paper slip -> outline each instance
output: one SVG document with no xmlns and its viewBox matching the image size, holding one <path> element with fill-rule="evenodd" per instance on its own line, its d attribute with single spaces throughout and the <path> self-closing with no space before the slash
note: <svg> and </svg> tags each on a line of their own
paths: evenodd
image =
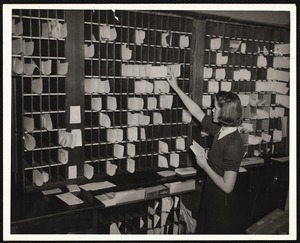
<svg viewBox="0 0 300 243">
<path fill-rule="evenodd" d="M 196 174 L 196 172 L 197 172 L 195 168 L 191 167 L 186 167 L 184 168 L 179 168 L 175 169 L 175 173 L 179 175 L 189 175 Z"/>
<path fill-rule="evenodd" d="M 76 184 L 70 184 L 72 185 L 67 185 L 67 188 L 69 192 L 79 192 L 80 190 L 79 186 Z"/>
<path fill-rule="evenodd" d="M 283 156 L 285 157 L 274 158 L 276 157 L 271 157 L 271 159 L 279 162 L 285 162 L 289 161 L 289 156 Z"/>
<path fill-rule="evenodd" d="M 112 205 L 116 205 L 116 200 L 114 196 L 114 193 L 107 193 L 103 194 L 95 196 L 97 200 L 98 199 L 100 201 L 107 207 Z"/>
<path fill-rule="evenodd" d="M 84 202 L 81 199 L 72 194 L 73 193 L 67 192 L 69 193 L 60 194 L 55 196 L 57 197 L 63 201 L 67 204 L 71 206 L 72 205 L 82 204 Z"/>
<path fill-rule="evenodd" d="M 80 189 L 81 188 L 86 191 L 94 191 L 108 188 L 113 187 L 117 186 L 116 185 L 108 181 L 103 181 L 105 182 L 98 182 L 90 183 L 82 185 L 80 185 Z"/>
<path fill-rule="evenodd" d="M 164 170 L 166 171 L 160 171 L 156 173 L 163 177 L 167 177 L 176 175 L 177 174 L 173 171 L 169 170 Z"/>
<path fill-rule="evenodd" d="M 200 145 L 194 140 L 193 139 L 192 145 L 190 147 L 192 151 L 193 151 L 196 156 L 198 156 L 202 154 L 204 154 L 204 155 L 207 160 L 207 156 L 205 151 L 203 147 Z"/>
<path fill-rule="evenodd" d="M 60 193 L 62 192 L 62 190 L 58 188 L 57 188 L 55 189 L 54 189 L 42 191 L 43 195 L 48 195 Z"/>
</svg>

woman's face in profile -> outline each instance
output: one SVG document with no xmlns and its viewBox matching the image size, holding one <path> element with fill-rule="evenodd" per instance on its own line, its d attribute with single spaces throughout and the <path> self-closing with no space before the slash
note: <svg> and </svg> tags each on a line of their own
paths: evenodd
<svg viewBox="0 0 300 243">
<path fill-rule="evenodd" d="M 217 123 L 220 121 L 218 119 L 220 110 L 221 109 L 218 105 L 217 101 L 215 99 L 214 103 L 214 107 L 212 111 L 213 115 L 213 121 Z"/>
</svg>

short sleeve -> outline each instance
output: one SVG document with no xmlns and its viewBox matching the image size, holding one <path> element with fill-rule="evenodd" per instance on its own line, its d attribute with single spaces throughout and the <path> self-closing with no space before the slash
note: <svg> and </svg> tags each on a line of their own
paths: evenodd
<svg viewBox="0 0 300 243">
<path fill-rule="evenodd" d="M 221 127 L 220 125 L 213 123 L 212 116 L 205 115 L 201 123 L 201 124 L 204 129 L 204 131 L 205 131 L 211 134 L 211 135 L 215 135 L 216 134 L 220 131 Z"/>
<path fill-rule="evenodd" d="M 243 158 L 243 153 L 244 149 L 242 145 L 235 143 L 231 143 L 225 148 L 224 152 L 223 163 L 223 167 L 224 171 L 233 171 L 238 172 L 239 170 L 240 165 Z"/>
</svg>

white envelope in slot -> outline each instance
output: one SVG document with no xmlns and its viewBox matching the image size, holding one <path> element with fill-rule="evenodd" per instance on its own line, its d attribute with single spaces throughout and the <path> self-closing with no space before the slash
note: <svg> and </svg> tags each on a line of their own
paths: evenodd
<svg viewBox="0 0 300 243">
<path fill-rule="evenodd" d="M 49 37 L 50 30 L 49 29 L 48 22 L 44 22 L 43 24 L 42 22 L 42 37 Z"/>
<path fill-rule="evenodd" d="M 277 117 L 276 108 L 274 110 L 271 106 L 269 112 L 270 115 L 270 118 L 274 118 Z"/>
<path fill-rule="evenodd" d="M 122 68 L 121 72 L 122 76 L 126 76 L 128 77 L 133 76 L 132 73 L 133 73 L 132 68 L 133 70 L 133 65 L 129 64 L 122 64 L 121 68 Z"/>
<path fill-rule="evenodd" d="M 164 93 L 169 93 L 170 91 L 170 86 L 168 82 L 163 80 L 159 81 L 154 81 L 154 92 L 155 94 Z"/>
<path fill-rule="evenodd" d="M 242 107 L 243 106 L 247 106 L 249 103 L 249 95 L 245 94 L 238 94 L 238 95 L 240 99 Z"/>
<path fill-rule="evenodd" d="M 164 229 L 166 224 L 167 218 L 169 214 L 169 212 L 166 212 L 162 211 L 161 216 L 161 220 L 162 232 L 164 232 Z"/>
<path fill-rule="evenodd" d="M 271 140 L 271 135 L 264 133 L 262 133 L 261 136 L 262 136 L 262 140 L 266 142 L 270 142 Z"/>
<path fill-rule="evenodd" d="M 64 164 L 68 163 L 68 151 L 64 149 L 58 149 L 58 159 L 60 163 Z"/>
<path fill-rule="evenodd" d="M 82 146 L 82 133 L 80 129 L 73 129 L 71 130 L 71 134 L 73 137 L 73 143 L 74 147 Z"/>
<path fill-rule="evenodd" d="M 71 166 L 69 166 L 68 169 L 68 179 L 73 179 L 77 178 L 77 166 L 75 165 Z"/>
<path fill-rule="evenodd" d="M 172 33 L 169 31 L 165 33 L 162 33 L 161 39 L 161 43 L 162 47 L 167 47 L 172 45 Z"/>
<path fill-rule="evenodd" d="M 85 58 L 90 58 L 94 56 L 95 50 L 94 44 L 88 45 L 89 44 L 84 44 L 84 48 Z"/>
<path fill-rule="evenodd" d="M 135 77 L 140 77 L 140 65 L 134 64 L 132 66 L 132 76 Z"/>
<path fill-rule="evenodd" d="M 96 80 L 97 84 L 97 92 L 100 93 L 109 93 L 110 91 L 110 85 L 109 80 L 107 80 L 101 81 L 100 79 L 96 79 L 97 81 Z"/>
<path fill-rule="evenodd" d="M 267 71 L 267 80 L 278 80 L 288 82 L 289 80 L 289 75 L 290 73 L 288 71 L 276 70 L 272 68 L 268 68 Z"/>
<path fill-rule="evenodd" d="M 221 45 L 221 40 L 222 42 L 221 38 L 212 38 L 210 41 L 210 49 L 213 50 L 220 49 Z"/>
<path fill-rule="evenodd" d="M 257 109 L 256 113 L 257 117 L 257 119 L 266 119 L 270 117 L 270 115 L 268 111 L 266 110 L 261 109 Z"/>
<path fill-rule="evenodd" d="M 289 108 L 289 97 L 288 95 L 276 94 L 276 96 L 275 100 L 276 104 L 282 105 L 283 106 L 287 108 Z"/>
<path fill-rule="evenodd" d="M 127 140 L 130 141 L 138 141 L 138 128 L 136 127 L 128 127 L 127 130 Z"/>
<path fill-rule="evenodd" d="M 192 117 L 190 112 L 188 110 L 184 109 L 182 111 L 182 122 L 185 123 L 190 123 L 192 121 Z"/>
<path fill-rule="evenodd" d="M 42 115 L 41 116 L 41 120 L 42 128 L 44 128 L 49 131 L 51 131 L 53 129 L 53 125 L 52 120 L 50 114 L 44 114 Z"/>
<path fill-rule="evenodd" d="M 141 114 L 139 116 L 139 124 L 143 126 L 151 124 L 150 123 L 150 116 Z"/>
<path fill-rule="evenodd" d="M 216 56 L 216 64 L 219 65 L 223 65 L 227 64 L 228 60 L 228 56 L 223 56 L 222 53 L 218 52 Z"/>
<path fill-rule="evenodd" d="M 166 142 L 162 141 L 158 141 L 158 152 L 161 153 L 168 153 L 169 151 L 168 144 Z"/>
<path fill-rule="evenodd" d="M 204 67 L 204 78 L 207 79 L 211 78 L 213 73 L 213 69 L 208 67 Z"/>
<path fill-rule="evenodd" d="M 24 140 L 24 145 L 25 149 L 30 151 L 34 149 L 36 147 L 36 143 L 35 139 L 32 135 L 28 134 L 25 134 L 23 138 Z"/>
<path fill-rule="evenodd" d="M 17 59 L 19 58 L 13 58 L 12 60 L 12 64 L 13 72 L 17 74 L 22 74 L 24 69 L 23 67 L 23 63 L 22 60 Z"/>
<path fill-rule="evenodd" d="M 60 75 L 66 75 L 68 72 L 68 62 L 64 62 L 62 64 L 59 59 L 57 62 L 57 74 Z"/>
<path fill-rule="evenodd" d="M 42 172 L 41 172 L 38 170 L 33 170 L 33 175 L 32 173 L 33 177 L 33 181 L 36 186 L 42 186 L 44 182 L 44 180 Z"/>
<path fill-rule="evenodd" d="M 51 72 L 52 60 L 49 60 L 45 61 L 41 61 L 41 65 L 40 70 L 42 73 L 42 74 L 47 75 L 51 74 Z"/>
<path fill-rule="evenodd" d="M 229 51 L 232 52 L 236 52 L 240 46 L 241 45 L 241 41 L 239 40 L 230 40 L 229 43 Z"/>
<path fill-rule="evenodd" d="M 67 27 L 67 23 L 63 23 L 65 24 L 61 24 L 61 36 L 59 37 L 63 38 L 66 38 L 68 34 Z"/>
<path fill-rule="evenodd" d="M 283 94 L 287 94 L 289 90 L 288 86 L 287 88 L 287 83 L 282 82 L 278 82 L 274 81 L 269 83 L 272 83 L 272 89 L 268 90 L 269 91 L 275 91 L 276 93 Z"/>
<path fill-rule="evenodd" d="M 127 143 L 127 155 L 131 157 L 134 157 L 136 153 L 135 148 L 135 144 L 129 143 Z"/>
<path fill-rule="evenodd" d="M 185 148 L 185 139 L 183 138 L 176 138 L 176 149 L 179 150 L 184 150 Z"/>
<path fill-rule="evenodd" d="M 172 107 L 173 99 L 173 95 L 160 95 L 159 100 L 159 105 L 161 109 L 171 109 Z"/>
<path fill-rule="evenodd" d="M 213 93 L 218 93 L 219 89 L 219 83 L 215 81 L 209 81 L 208 84 L 208 92 Z"/>
<path fill-rule="evenodd" d="M 171 153 L 170 156 L 170 165 L 173 167 L 177 168 L 179 165 L 179 154 L 177 153 Z"/>
<path fill-rule="evenodd" d="M 181 48 L 185 48 L 189 46 L 189 37 L 186 35 L 180 35 L 179 42 L 179 47 Z"/>
<path fill-rule="evenodd" d="M 255 84 L 255 91 L 259 92 L 264 91 L 265 91 L 265 83 L 264 85 L 265 82 L 260 81 L 256 81 Z"/>
<path fill-rule="evenodd" d="M 114 144 L 113 147 L 113 156 L 117 158 L 122 158 L 124 155 L 124 146 L 119 144 Z"/>
<path fill-rule="evenodd" d="M 211 105 L 211 96 L 209 95 L 203 95 L 202 98 L 202 106 L 206 107 L 210 107 Z"/>
<path fill-rule="evenodd" d="M 258 101 L 258 94 L 252 93 L 248 95 L 249 99 L 249 105 L 252 106 L 256 106 Z"/>
<path fill-rule="evenodd" d="M 134 173 L 135 171 L 135 160 L 131 159 L 127 159 L 126 162 L 126 170 L 131 173 Z"/>
<path fill-rule="evenodd" d="M 31 59 L 31 63 L 24 63 L 23 66 L 23 70 L 24 74 L 32 75 L 35 69 L 36 67 L 37 69 L 37 67 L 36 63 L 32 60 Z"/>
<path fill-rule="evenodd" d="M 130 50 L 127 46 L 127 44 L 122 44 L 121 50 L 121 54 L 122 60 L 127 60 L 131 59 L 132 54 L 132 50 Z"/>
<path fill-rule="evenodd" d="M 123 130 L 121 129 L 109 129 L 105 130 L 107 131 L 107 141 L 112 143 L 121 142 L 123 139 Z"/>
<path fill-rule="evenodd" d="M 246 53 L 246 43 L 241 43 L 241 53 Z"/>
<path fill-rule="evenodd" d="M 156 227 L 160 219 L 160 217 L 156 214 L 154 214 L 154 223 L 153 221 L 154 225 L 153 224 L 154 228 Z M 155 229 L 154 230 L 154 234 L 159 234 L 160 233 L 160 230 L 161 229 L 157 228 Z M 159 231 L 156 231 L 156 229 L 158 229 Z"/>
<path fill-rule="evenodd" d="M 141 30 L 135 30 L 135 44 L 136 44 L 138 45 L 143 44 L 145 37 L 145 31 Z"/>
<path fill-rule="evenodd" d="M 273 67 L 276 68 L 282 68 L 289 69 L 290 67 L 290 63 L 289 59 L 283 56 L 278 56 L 280 57 L 274 57 L 273 60 Z"/>
<path fill-rule="evenodd" d="M 106 161 L 106 173 L 110 176 L 116 175 L 115 174 L 118 167 L 117 165 L 113 164 L 109 161 Z"/>
<path fill-rule="evenodd" d="M 258 55 L 257 58 L 257 67 L 266 67 L 267 65 L 267 58 L 266 57 L 262 55 Z"/>
<path fill-rule="evenodd" d="M 140 114 L 138 113 L 134 113 L 128 112 L 127 115 L 127 124 L 132 126 L 136 126 L 140 124 Z"/>
<path fill-rule="evenodd" d="M 273 133 L 273 140 L 274 142 L 278 142 L 282 141 L 282 131 L 280 130 L 274 130 Z"/>
<path fill-rule="evenodd" d="M 217 68 L 216 71 L 216 79 L 225 79 L 226 75 L 226 69 L 224 68 Z"/>
<path fill-rule="evenodd" d="M 112 96 L 107 96 L 107 110 L 117 110 L 117 98 Z"/>
<path fill-rule="evenodd" d="M 111 33 L 109 25 L 101 25 L 99 28 L 99 38 L 101 41 L 110 40 L 111 36 Z"/>
<path fill-rule="evenodd" d="M 285 112 L 285 108 L 281 107 L 275 107 L 276 118 L 277 117 L 283 117 Z"/>
<path fill-rule="evenodd" d="M 156 97 L 147 97 L 147 109 L 149 110 L 153 110 L 157 108 L 157 101 Z"/>
<path fill-rule="evenodd" d="M 57 20 L 50 20 L 52 21 L 48 21 L 48 36 L 54 38 L 61 38 L 61 26 L 62 26 L 60 22 Z"/>
<path fill-rule="evenodd" d="M 158 112 L 153 112 L 153 123 L 154 125 L 163 124 L 163 121 L 162 114 Z"/>
<path fill-rule="evenodd" d="M 133 110 L 142 110 L 144 105 L 144 101 L 143 98 L 135 97 L 131 97 L 129 98 L 128 99 L 128 109 Z"/>
<path fill-rule="evenodd" d="M 282 137 L 287 137 L 288 133 L 288 119 L 286 115 L 285 117 L 281 117 L 281 123 Z"/>
<path fill-rule="evenodd" d="M 91 179 L 93 177 L 94 173 L 94 168 L 93 166 L 88 164 L 84 164 L 84 175 L 87 179 Z"/>
<path fill-rule="evenodd" d="M 49 174 L 45 171 L 42 171 L 43 183 L 44 183 L 48 182 L 49 178 Z"/>
<path fill-rule="evenodd" d="M 288 54 L 290 54 L 290 44 L 275 44 L 274 47 L 274 55 L 278 55 L 280 56 Z"/>
<path fill-rule="evenodd" d="M 28 41 L 23 40 L 23 52 L 25 56 L 29 56 L 33 54 L 34 48 L 34 42 L 32 41 L 26 42 Z"/>
<path fill-rule="evenodd" d="M 24 116 L 23 121 L 23 125 L 24 129 L 28 132 L 32 132 L 34 129 L 34 119 L 30 117 Z"/>
<path fill-rule="evenodd" d="M 92 96 L 91 101 L 91 109 L 95 111 L 100 111 L 102 108 L 102 98 L 98 97 L 94 97 L 94 99 Z"/>
<path fill-rule="evenodd" d="M 169 168 L 168 162 L 167 158 L 161 155 L 158 155 L 158 167 L 163 168 Z"/>
<path fill-rule="evenodd" d="M 150 206 L 148 206 L 148 214 L 153 215 L 155 214 L 155 210 Z"/>
<path fill-rule="evenodd" d="M 181 73 L 181 64 L 173 64 L 171 65 L 167 65 L 167 72 L 175 77 L 180 77 Z"/>
<path fill-rule="evenodd" d="M 250 71 L 246 69 L 241 69 L 240 72 L 240 80 L 244 80 L 249 81 L 251 80 L 251 71 Z"/>
<path fill-rule="evenodd" d="M 144 225 L 144 222 L 141 216 L 140 218 L 140 222 L 139 226 L 140 230 Z"/>
<path fill-rule="evenodd" d="M 149 77 L 152 78 L 160 78 L 164 77 L 164 79 L 167 75 L 167 67 L 165 66 L 153 66 L 152 65 L 151 70 Z"/>
<path fill-rule="evenodd" d="M 152 220 L 148 215 L 147 220 L 147 234 L 150 235 L 154 233 L 152 232 L 154 232 L 152 228 L 154 227 L 152 225 L 153 221 Z"/>
<path fill-rule="evenodd" d="M 140 138 L 141 140 L 145 140 L 146 139 L 146 135 L 145 128 L 140 128 Z"/>
<path fill-rule="evenodd" d="M 94 93 L 98 92 L 98 79 L 86 79 L 84 80 L 85 86 L 85 92 L 88 93 Z"/>
<path fill-rule="evenodd" d="M 221 90 L 223 91 L 230 92 L 231 91 L 231 87 L 232 83 L 230 82 L 226 82 L 222 81 L 221 84 Z"/>
<path fill-rule="evenodd" d="M 240 75 L 241 76 L 240 70 L 235 70 L 233 73 L 233 80 L 237 81 L 241 79 Z"/>
<path fill-rule="evenodd" d="M 134 91 L 136 94 L 145 93 L 152 93 L 153 91 L 153 87 L 154 85 L 152 83 L 145 80 L 140 80 L 142 81 L 136 81 L 135 83 L 135 87 Z"/>
<path fill-rule="evenodd" d="M 103 113 L 100 112 L 99 115 L 99 125 L 107 128 L 111 127 L 111 122 L 110 118 L 107 114 Z"/>
<path fill-rule="evenodd" d="M 114 28 L 110 28 L 110 36 L 109 40 L 112 41 L 114 41 L 117 37 L 117 33 L 116 28 L 112 27 Z"/>
<path fill-rule="evenodd" d="M 262 139 L 262 137 L 251 135 L 249 133 L 248 140 L 248 144 L 251 145 L 256 145 L 260 143 L 261 143 Z"/>
<path fill-rule="evenodd" d="M 22 34 L 23 32 L 23 22 L 21 21 L 19 21 L 16 25 L 15 20 L 13 17 L 12 22 L 12 34 L 18 36 Z"/>
<path fill-rule="evenodd" d="M 12 42 L 12 53 L 17 54 L 19 54 L 23 52 L 23 42 L 22 38 L 17 38 L 19 39 L 14 39 Z"/>
<path fill-rule="evenodd" d="M 121 233 L 117 225 L 115 224 L 117 223 L 112 223 L 110 226 L 110 232 L 108 233 L 113 234 L 121 234 Z"/>
<path fill-rule="evenodd" d="M 162 197 L 161 206 L 161 211 L 164 212 L 170 212 L 174 204 L 174 202 L 172 198 L 173 197 L 164 197 L 163 199 Z"/>
</svg>

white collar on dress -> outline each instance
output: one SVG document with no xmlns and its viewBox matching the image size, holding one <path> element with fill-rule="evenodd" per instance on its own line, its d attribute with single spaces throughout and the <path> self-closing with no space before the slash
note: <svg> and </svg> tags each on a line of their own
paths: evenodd
<svg viewBox="0 0 300 243">
<path fill-rule="evenodd" d="M 218 139 L 218 140 L 231 133 L 235 132 L 237 129 L 237 127 L 228 127 L 225 129 L 221 128 L 220 133 Z"/>
</svg>

